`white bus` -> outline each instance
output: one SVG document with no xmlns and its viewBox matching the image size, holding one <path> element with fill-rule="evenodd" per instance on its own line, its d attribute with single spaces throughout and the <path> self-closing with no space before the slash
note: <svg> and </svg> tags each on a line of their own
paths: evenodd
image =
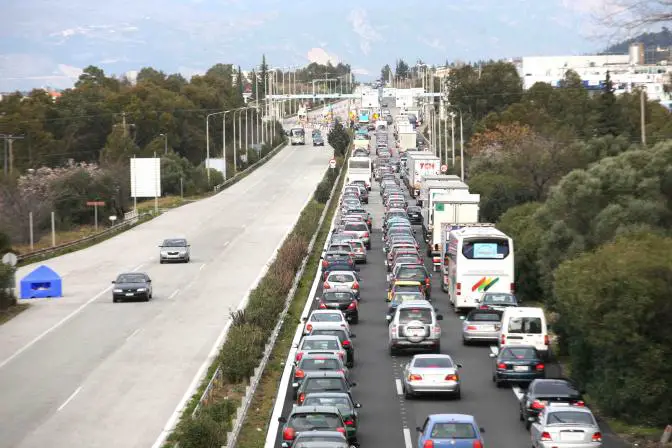
<svg viewBox="0 0 672 448">
<path fill-rule="evenodd" d="M 365 156 L 361 157 L 350 157 L 348 161 L 348 170 L 346 183 L 350 183 L 359 180 L 363 180 L 365 183 L 368 190 L 371 190 L 372 180 L 372 163 L 370 158 Z"/>
<path fill-rule="evenodd" d="M 514 293 L 515 288 L 514 265 L 514 251 L 513 240 L 491 224 L 467 224 L 458 229 L 450 231 L 444 252 L 442 279 L 443 286 L 448 293 L 450 302 L 456 311 L 477 308 L 477 301 L 484 292 L 499 292 Z"/>
</svg>

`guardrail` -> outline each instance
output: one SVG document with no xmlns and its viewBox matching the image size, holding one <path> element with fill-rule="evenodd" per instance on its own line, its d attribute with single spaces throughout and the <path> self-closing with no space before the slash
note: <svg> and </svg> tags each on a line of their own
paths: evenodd
<svg viewBox="0 0 672 448">
<path fill-rule="evenodd" d="M 138 214 L 136 210 L 125 214 L 124 218 L 121 222 L 96 233 L 79 239 L 54 246 L 18 255 L 17 258 L 19 262 L 24 262 L 33 259 L 39 258 L 50 254 L 54 252 L 72 247 L 85 243 L 96 240 L 116 232 L 126 227 L 132 226 L 139 220 L 141 216 L 149 215 L 149 213 Z"/>
</svg>

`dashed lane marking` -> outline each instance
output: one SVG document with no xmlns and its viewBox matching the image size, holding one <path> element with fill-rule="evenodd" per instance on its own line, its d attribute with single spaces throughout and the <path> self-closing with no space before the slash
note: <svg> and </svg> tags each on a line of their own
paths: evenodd
<svg viewBox="0 0 672 448">
<path fill-rule="evenodd" d="M 403 428 L 403 432 L 405 447 L 408 448 L 412 448 L 412 441 L 411 436 L 410 429 L 406 427 Z"/>
<path fill-rule="evenodd" d="M 520 388 L 521 387 L 513 386 L 512 385 L 511 389 L 518 401 L 522 401 L 524 394 Z"/>
<path fill-rule="evenodd" d="M 81 391 L 82 387 L 81 386 L 77 388 L 66 400 L 57 410 L 58 411 L 60 411 L 64 408 L 74 399 L 77 394 Z"/>
<path fill-rule="evenodd" d="M 395 383 L 396 389 L 398 395 L 402 395 L 403 394 L 403 390 L 402 383 L 400 379 L 395 379 Z"/>
<path fill-rule="evenodd" d="M 169 300 L 174 298 L 180 291 L 180 289 L 176 289 L 169 297 Z"/>
</svg>

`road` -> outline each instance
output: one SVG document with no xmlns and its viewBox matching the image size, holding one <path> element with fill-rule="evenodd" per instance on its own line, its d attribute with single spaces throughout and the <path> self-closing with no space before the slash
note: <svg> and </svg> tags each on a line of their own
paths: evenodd
<svg viewBox="0 0 672 448">
<path fill-rule="evenodd" d="M 385 318 L 387 307 L 385 300 L 387 286 L 382 243 L 381 221 L 384 210 L 378 184 L 374 183 L 367 209 L 373 214 L 372 248 L 368 253 L 368 264 L 361 266 L 361 299 L 359 311 L 359 325 L 354 325 L 356 356 L 356 364 L 353 370 L 353 379 L 358 383 L 352 394 L 362 405 L 358 430 L 361 447 L 410 448 L 417 445 L 416 426 L 421 426 L 428 415 L 436 413 L 461 413 L 472 414 L 486 431 L 485 438 L 493 448 L 509 448 L 530 446 L 529 434 L 518 417 L 518 397 L 522 392 L 517 388 L 497 389 L 491 381 L 492 359 L 488 356 L 492 349 L 488 345 L 464 347 L 461 338 L 461 322 L 449 305 L 447 294 L 441 291 L 438 272 L 432 275 L 432 301 L 443 315 L 441 345 L 442 353 L 450 354 L 458 363 L 462 363 L 462 399 L 457 401 L 441 397 L 426 397 L 406 400 L 401 391 L 402 367 L 412 355 L 390 356 L 387 344 L 388 326 Z M 604 448 L 619 448 L 624 446 L 613 440 L 613 436 L 605 435 Z M 291 393 L 288 392 L 282 415 L 287 415 L 292 406 Z M 416 226 L 418 240 L 422 245 L 421 253 L 426 253 L 420 227 Z M 278 432 L 276 446 L 280 446 L 282 434 Z M 432 270 L 430 257 L 427 269 Z"/>
<path fill-rule="evenodd" d="M 152 446 L 223 333 L 231 311 L 236 309 L 286 234 L 290 231 L 326 170 L 332 153 L 329 147 L 314 148 L 309 144 L 305 146 L 287 147 L 246 178 L 215 196 L 174 209 L 146 223 L 90 248 L 49 260 L 44 263 L 63 276 L 65 298 L 30 301 L 35 305 L 0 328 L 0 447 L 24 448 L 41 447 L 143 447 Z M 121 271 L 144 271 L 153 279 L 154 299 L 147 303 L 111 303 L 111 282 Z M 192 245 L 191 264 L 158 264 L 158 246 L 163 238 L 186 236 Z M 19 278 L 32 270 L 35 265 L 20 269 Z"/>
</svg>

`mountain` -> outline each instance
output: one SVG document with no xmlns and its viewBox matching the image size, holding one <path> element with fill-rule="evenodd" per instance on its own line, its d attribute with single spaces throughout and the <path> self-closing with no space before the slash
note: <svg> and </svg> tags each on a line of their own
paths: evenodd
<svg viewBox="0 0 672 448">
<path fill-rule="evenodd" d="M 629 46 L 634 43 L 642 43 L 646 49 L 652 49 L 649 51 L 659 48 L 667 48 L 672 47 L 672 32 L 664 26 L 660 32 L 649 32 L 641 34 L 638 36 L 621 42 L 611 46 L 604 50 L 601 54 L 627 54 L 629 50 Z"/>
</svg>

